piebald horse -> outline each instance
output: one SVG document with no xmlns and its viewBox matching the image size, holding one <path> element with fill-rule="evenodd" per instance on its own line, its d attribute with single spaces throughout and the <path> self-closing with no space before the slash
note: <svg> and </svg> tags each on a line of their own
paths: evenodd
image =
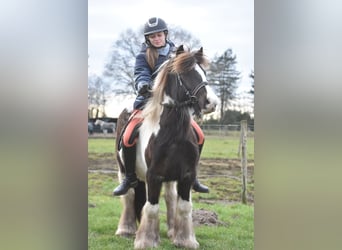
<svg viewBox="0 0 342 250">
<path fill-rule="evenodd" d="M 196 177 L 196 170 L 199 159 L 198 139 L 191 125 L 193 115 L 200 116 L 204 113 L 209 113 L 214 111 L 218 103 L 218 98 L 207 84 L 206 74 L 204 67 L 208 66 L 208 61 L 203 52 L 203 48 L 196 51 L 185 51 L 182 45 L 177 50 L 176 55 L 162 65 L 154 82 L 152 95 L 141 114 L 142 123 L 138 130 L 139 136 L 136 146 L 136 173 L 139 180 L 138 186 L 129 190 L 125 195 L 121 196 L 123 208 L 116 235 L 125 236 L 135 235 L 134 248 L 141 249 L 157 247 L 160 241 L 159 230 L 159 198 L 163 183 L 167 212 L 168 236 L 175 246 L 195 249 L 200 246 L 196 239 L 192 222 L 192 212 L 191 189 Z M 119 165 L 119 180 L 123 181 L 125 169 L 119 140 L 117 140 L 117 157 Z M 120 138 L 121 131 L 131 114 L 125 109 L 118 118 L 117 138 Z"/>
</svg>

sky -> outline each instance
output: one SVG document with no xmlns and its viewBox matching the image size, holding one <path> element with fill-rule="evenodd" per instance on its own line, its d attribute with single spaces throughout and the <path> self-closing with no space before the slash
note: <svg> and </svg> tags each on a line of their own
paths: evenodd
<svg viewBox="0 0 342 250">
<path fill-rule="evenodd" d="M 254 0 L 213 0 L 209 1 L 181 0 L 127 0 L 123 1 L 105 0 L 88 0 L 88 35 L 89 73 L 95 73 L 100 75 L 110 50 L 111 45 L 119 38 L 120 33 L 130 28 L 136 30 L 140 27 L 151 17 L 159 17 L 165 20 L 167 24 L 179 26 L 188 31 L 195 37 L 199 39 L 206 55 L 211 59 L 216 55 L 220 55 L 230 47 L 237 58 L 237 68 L 241 73 L 242 77 L 240 85 L 240 91 L 249 91 L 251 84 L 251 80 L 248 76 L 254 68 Z M 142 36 L 142 43 L 144 39 Z"/>
</svg>

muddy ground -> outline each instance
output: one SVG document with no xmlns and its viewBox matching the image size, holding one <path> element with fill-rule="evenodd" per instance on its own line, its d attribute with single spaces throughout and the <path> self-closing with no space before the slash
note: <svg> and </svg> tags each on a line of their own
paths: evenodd
<svg viewBox="0 0 342 250">
<path fill-rule="evenodd" d="M 212 196 L 207 197 L 203 195 L 199 195 L 198 199 L 204 202 L 210 203 L 217 202 L 229 203 L 240 202 L 241 196 L 241 159 L 200 159 L 198 178 L 204 184 L 208 185 L 212 192 L 211 191 Z M 117 165 L 115 156 L 111 153 L 109 154 L 93 155 L 88 155 L 88 168 L 89 172 L 96 171 L 112 172 L 117 173 Z M 248 203 L 254 203 L 254 160 L 248 160 L 247 193 Z"/>
</svg>

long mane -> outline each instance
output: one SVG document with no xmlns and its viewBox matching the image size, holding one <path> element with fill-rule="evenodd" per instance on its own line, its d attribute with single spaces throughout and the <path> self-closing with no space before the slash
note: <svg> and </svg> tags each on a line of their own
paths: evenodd
<svg viewBox="0 0 342 250">
<path fill-rule="evenodd" d="M 153 121 L 157 122 L 162 111 L 162 104 L 164 97 L 165 88 L 168 83 L 170 79 L 170 74 L 174 73 L 178 74 L 185 73 L 191 71 L 195 67 L 197 63 L 205 67 L 209 66 L 209 61 L 202 53 L 194 52 L 183 52 L 179 54 L 165 62 L 162 66 L 154 82 L 154 86 L 152 90 L 152 96 L 149 100 L 144 109 L 141 115 L 146 119 L 150 119 Z"/>
</svg>

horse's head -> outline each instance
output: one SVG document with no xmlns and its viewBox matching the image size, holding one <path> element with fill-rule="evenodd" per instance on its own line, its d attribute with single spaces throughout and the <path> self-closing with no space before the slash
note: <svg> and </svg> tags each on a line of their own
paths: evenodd
<svg viewBox="0 0 342 250">
<path fill-rule="evenodd" d="M 212 89 L 208 84 L 204 68 L 209 65 L 207 58 L 203 55 L 203 48 L 201 48 L 197 51 L 193 52 L 188 52 L 184 50 L 183 46 L 180 46 L 177 50 L 175 59 L 174 57 L 172 72 L 176 75 L 178 85 L 179 85 L 178 89 L 183 89 L 181 90 L 177 90 L 183 92 L 183 96 L 178 93 L 179 100 L 181 100 L 180 104 L 188 104 L 193 110 L 195 115 L 200 116 L 204 113 L 205 114 L 215 111 L 216 107 L 220 101 Z"/>
<path fill-rule="evenodd" d="M 102 123 L 102 121 L 98 119 L 97 118 L 94 124 L 95 125 L 101 125 Z"/>
<path fill-rule="evenodd" d="M 153 98 L 150 99 L 144 110 L 144 116 L 149 115 L 153 120 L 157 120 L 162 111 L 162 107 L 169 108 L 175 110 L 188 110 L 196 115 L 200 117 L 204 113 L 209 113 L 214 111 L 219 102 L 218 98 L 208 84 L 204 67 L 209 65 L 207 58 L 204 56 L 202 48 L 197 51 L 190 52 L 184 50 L 183 46 L 180 46 L 177 50 L 176 55 L 167 61 L 161 66 L 154 82 L 153 93 Z"/>
</svg>

